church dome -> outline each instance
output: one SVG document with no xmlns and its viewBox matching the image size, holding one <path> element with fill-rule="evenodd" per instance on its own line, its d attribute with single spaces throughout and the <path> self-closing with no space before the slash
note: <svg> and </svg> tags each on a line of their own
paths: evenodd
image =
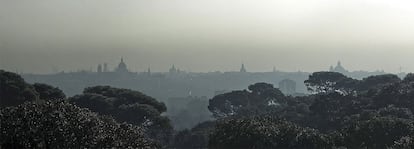
<svg viewBox="0 0 414 149">
<path fill-rule="evenodd" d="M 123 60 L 123 58 L 121 58 L 121 61 L 118 66 L 116 70 L 116 72 L 128 72 L 127 66 L 126 65 Z"/>
</svg>

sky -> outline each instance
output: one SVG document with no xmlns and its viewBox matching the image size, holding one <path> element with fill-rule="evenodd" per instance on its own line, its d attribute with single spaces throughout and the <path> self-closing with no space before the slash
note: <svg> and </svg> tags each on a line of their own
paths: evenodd
<svg viewBox="0 0 414 149">
<path fill-rule="evenodd" d="M 408 0 L 120 0 L 0 0 L 0 69 L 29 73 L 51 73 L 60 71 L 95 70 L 98 64 L 106 63 L 113 69 L 123 57 L 131 71 L 146 71 L 149 66 L 152 71 L 167 71 L 173 64 L 183 70 L 197 72 L 222 71 L 237 71 L 243 62 L 248 71 L 261 72 L 272 71 L 273 67 L 283 71 L 305 71 L 309 72 L 326 70 L 340 60 L 348 70 L 366 70 L 370 71 L 381 70 L 394 73 L 399 71 L 414 72 L 414 1 Z"/>
</svg>

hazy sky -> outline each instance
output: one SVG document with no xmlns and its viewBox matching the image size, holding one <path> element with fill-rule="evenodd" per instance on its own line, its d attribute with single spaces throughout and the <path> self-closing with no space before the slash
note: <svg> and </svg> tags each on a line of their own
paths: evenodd
<svg viewBox="0 0 414 149">
<path fill-rule="evenodd" d="M 349 70 L 384 70 L 390 72 L 398 72 L 400 67 L 405 71 L 414 71 L 414 1 L 410 0 L 0 0 L 0 68 L 15 71 L 42 73 L 58 71 L 96 68 L 97 64 L 107 62 L 111 68 L 115 66 L 123 55 L 131 71 L 145 71 L 149 65 L 153 71 L 166 71 L 173 64 L 187 71 L 229 71 L 238 70 L 243 61 L 249 71 L 271 71 L 274 65 L 278 70 L 293 71 L 312 71 L 325 70 L 339 59 Z"/>
</svg>

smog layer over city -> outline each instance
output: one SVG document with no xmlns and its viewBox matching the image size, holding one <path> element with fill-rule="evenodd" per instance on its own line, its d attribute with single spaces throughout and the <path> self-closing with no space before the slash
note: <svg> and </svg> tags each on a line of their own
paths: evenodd
<svg viewBox="0 0 414 149">
<path fill-rule="evenodd" d="M 414 2 L 407 0 L 125 0 L 121 1 L 111 0 L 0 0 L 0 148 L 86 148 L 205 149 L 266 149 L 270 148 L 315 149 L 352 149 L 356 148 L 383 149 L 409 149 L 414 148 L 414 40 Z"/>
</svg>

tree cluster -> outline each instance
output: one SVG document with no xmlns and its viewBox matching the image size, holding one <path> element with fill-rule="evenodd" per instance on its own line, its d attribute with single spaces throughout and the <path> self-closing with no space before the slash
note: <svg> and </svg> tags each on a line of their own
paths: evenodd
<svg viewBox="0 0 414 149">
<path fill-rule="evenodd" d="M 414 118 L 412 112 L 414 105 L 414 75 L 409 74 L 402 80 L 394 75 L 386 75 L 372 76 L 359 80 L 353 79 L 336 72 L 315 72 L 304 82 L 313 94 L 301 97 L 295 97 L 276 94 L 261 94 L 271 90 L 278 90 L 269 84 L 251 85 L 260 87 L 254 89 L 249 87 L 249 91 L 235 91 L 216 96 L 210 100 L 209 108 L 219 120 L 215 129 L 209 139 L 209 148 L 240 148 L 244 147 L 251 148 L 385 148 L 413 148 L 414 134 Z"/>
<path fill-rule="evenodd" d="M 16 107 L 9 107 L 5 108 L 0 111 L 0 144 L 2 148 L 149 148 L 160 148 L 157 144 L 150 140 L 145 138 L 142 129 L 136 126 L 124 123 L 118 123 L 110 117 L 103 117 L 89 111 L 89 110 L 80 108 L 64 101 L 47 101 L 42 103 L 27 102 Z"/>
<path fill-rule="evenodd" d="M 17 74 L 0 70 L 0 148 L 113 148 L 161 148 L 159 142 L 161 137 L 170 138 L 167 134 L 172 130 L 168 118 L 161 116 L 161 113 L 166 111 L 165 105 L 148 96 L 136 91 L 114 88 L 107 86 L 101 86 L 86 88 L 84 94 L 73 97 L 67 100 L 65 94 L 59 89 L 46 84 L 36 83 L 32 85 L 26 82 Z M 147 138 L 152 137 L 157 139 L 157 143 Z"/>
<path fill-rule="evenodd" d="M 172 127 L 168 118 L 160 114 L 166 111 L 166 107 L 164 103 L 159 102 L 155 99 L 140 92 L 127 89 L 114 88 L 109 86 L 96 86 L 94 87 L 85 88 L 83 94 L 77 95 L 68 99 L 72 103 L 80 107 L 87 108 L 93 111 L 103 115 L 108 115 L 114 117 L 117 121 L 121 122 L 125 122 L 139 126 L 140 126 L 146 129 L 146 133 L 152 138 L 159 140 L 163 143 L 167 143 L 169 139 L 172 132 Z"/>
<path fill-rule="evenodd" d="M 43 100 L 61 100 L 66 98 L 65 94 L 59 89 L 55 87 L 46 84 L 36 83 L 32 85 L 24 81 L 24 80 L 20 75 L 2 70 L 0 70 L 0 108 L 3 107 L 16 106 L 23 103 L 27 101 L 35 101 L 40 99 Z"/>
</svg>

